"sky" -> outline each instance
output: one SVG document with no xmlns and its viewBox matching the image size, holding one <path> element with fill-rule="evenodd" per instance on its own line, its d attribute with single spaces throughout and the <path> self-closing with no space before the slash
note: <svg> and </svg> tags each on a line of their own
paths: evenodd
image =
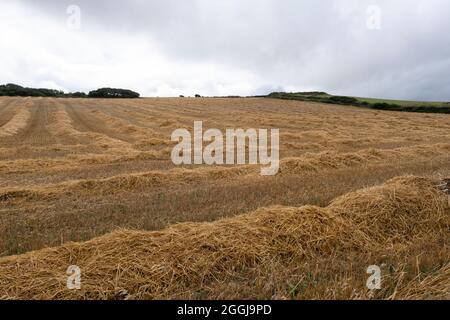
<svg viewBox="0 0 450 320">
<path fill-rule="evenodd" d="M 0 83 L 14 83 L 26 86 L 60 89 L 68 92 L 93 90 L 102 87 L 121 87 L 137 91 L 143 96 L 244 95 L 266 94 L 275 91 L 322 91 L 342 95 L 418 100 L 450 101 L 450 0 L 189 0 L 129 0 L 125 1 L 105 0 L 0 0 Z"/>
</svg>

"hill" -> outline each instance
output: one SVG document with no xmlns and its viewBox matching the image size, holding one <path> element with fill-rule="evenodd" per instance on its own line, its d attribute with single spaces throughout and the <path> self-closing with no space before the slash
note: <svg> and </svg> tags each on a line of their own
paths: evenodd
<svg viewBox="0 0 450 320">
<path fill-rule="evenodd" d="M 330 95 L 330 94 L 323 92 L 300 92 L 294 93 L 278 92 L 274 92 L 266 96 L 268 98 L 272 98 L 290 100 L 308 101 L 333 104 L 364 107 L 373 109 L 393 111 L 415 112 L 430 113 L 450 113 L 450 102 L 421 102 L 417 101 L 395 100 L 370 98 L 354 97 Z"/>
</svg>

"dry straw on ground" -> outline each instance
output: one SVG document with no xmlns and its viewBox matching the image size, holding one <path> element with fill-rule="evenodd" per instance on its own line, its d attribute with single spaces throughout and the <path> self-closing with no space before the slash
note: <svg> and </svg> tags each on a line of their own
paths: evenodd
<svg viewBox="0 0 450 320">
<path fill-rule="evenodd" d="M 124 150 L 130 149 L 129 144 L 123 141 L 109 137 L 105 135 L 97 133 L 89 132 L 81 132 L 77 130 L 73 127 L 73 121 L 64 109 L 58 109 L 51 114 L 54 121 L 49 127 L 54 132 L 56 136 L 64 136 L 66 135 L 74 137 L 74 138 L 83 140 L 84 139 L 93 142 L 98 145 L 103 147 L 112 149 L 111 151 L 121 150 L 126 149 Z"/>
<path fill-rule="evenodd" d="M 170 170 L 160 171 L 142 172 L 135 174 L 127 174 L 100 179 L 90 180 L 76 180 L 54 185 L 48 185 L 31 188 L 0 188 L 0 201 L 24 198 L 28 199 L 37 198 L 60 197 L 75 193 L 106 194 L 119 193 L 132 190 L 139 191 L 151 187 L 158 187 L 163 185 L 184 184 L 202 181 L 231 180 L 241 177 L 256 176 L 260 174 L 257 165 L 248 165 L 236 167 L 203 167 L 191 169 L 177 168 Z M 386 150 L 369 149 L 351 153 L 326 152 L 315 154 L 307 154 L 302 157 L 283 159 L 280 164 L 280 173 L 286 175 L 313 172 L 329 169 L 339 169 L 353 167 L 375 165 L 388 161 L 396 161 L 409 157 L 413 157 L 417 160 L 422 158 L 426 159 L 431 156 L 446 156 L 450 151 L 450 144 L 422 145 Z M 149 152 L 136 152 L 126 156 L 70 156 L 63 159 L 17 161 L 4 164 L 0 163 L 0 170 L 18 170 L 17 165 L 22 170 L 29 168 L 52 168 L 56 170 L 62 170 L 74 165 L 75 163 L 92 164 L 123 162 L 139 159 L 146 160 L 167 157 L 168 148 L 159 151 Z"/>
<path fill-rule="evenodd" d="M 31 116 L 29 109 L 30 104 L 31 106 L 31 101 L 25 101 L 18 109 L 16 113 L 12 119 L 7 123 L 4 126 L 0 127 L 0 137 L 6 137 L 11 136 L 15 134 L 26 126 Z"/>
<path fill-rule="evenodd" d="M 302 295 L 320 298 L 341 298 L 370 297 L 370 293 L 364 288 L 364 269 L 353 269 L 346 265 L 350 256 L 362 266 L 381 262 L 388 257 L 400 264 L 407 256 L 411 248 L 418 245 L 443 245 L 442 240 L 447 238 L 450 224 L 450 213 L 446 195 L 437 186 L 437 181 L 412 176 L 393 179 L 381 186 L 365 189 L 342 196 L 325 208 L 310 206 L 298 207 L 270 207 L 247 214 L 210 223 L 187 223 L 175 225 L 159 232 L 118 231 L 84 243 L 70 243 L 63 246 L 0 259 L 0 297 L 30 299 L 144 299 L 167 298 L 247 298 L 245 288 L 251 286 L 265 298 L 302 297 L 294 295 L 289 285 L 276 279 L 266 282 L 272 275 L 290 273 L 284 281 L 292 277 L 314 272 L 318 265 L 325 265 L 330 269 L 346 271 L 336 275 L 328 274 L 324 280 L 328 289 L 316 293 L 314 287 L 306 288 Z M 448 266 L 434 264 L 433 268 L 442 268 L 434 274 L 422 275 L 421 281 L 412 279 L 407 287 L 401 287 L 395 281 L 397 274 L 390 274 L 391 284 L 386 280 L 381 298 L 387 298 L 398 291 L 397 298 L 404 299 L 422 297 L 450 299 Z M 66 286 L 66 270 L 69 265 L 79 265 L 82 271 L 82 290 L 68 290 Z M 341 293 L 343 282 L 353 284 L 353 290 Z M 450 259 L 447 241 L 443 259 Z M 237 283 L 242 291 L 231 290 Z"/>
<path fill-rule="evenodd" d="M 387 112 L 312 103 L 266 99 L 179 99 L 165 98 L 125 100 L 96 99 L 0 98 L 0 298 L 97 298 L 112 299 L 171 298 L 271 298 L 275 299 L 448 298 L 448 266 L 449 260 L 448 213 L 448 182 L 439 183 L 440 192 L 431 179 L 399 178 L 379 187 L 356 190 L 380 184 L 396 176 L 411 175 L 439 179 L 450 176 L 450 123 L 448 115 Z M 172 130 L 179 128 L 191 130 L 195 120 L 204 120 L 204 128 L 280 128 L 280 175 L 261 178 L 258 166 L 175 167 L 170 160 Z M 383 290 L 369 292 L 365 286 L 367 265 L 380 264 L 383 272 Z M 67 266 L 78 263 L 82 270 L 82 291 L 68 291 L 65 286 Z M 198 223 L 171 225 L 186 221 Z"/>
</svg>

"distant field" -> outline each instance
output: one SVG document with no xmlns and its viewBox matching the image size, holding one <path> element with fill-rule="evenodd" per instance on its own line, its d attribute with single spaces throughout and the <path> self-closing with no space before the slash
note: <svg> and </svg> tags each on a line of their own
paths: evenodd
<svg viewBox="0 0 450 320">
<path fill-rule="evenodd" d="M 403 100 L 381 99 L 371 98 L 353 97 L 359 100 L 360 101 L 370 103 L 380 103 L 397 104 L 403 106 L 423 106 L 428 107 L 426 106 L 439 107 L 449 105 L 450 107 L 450 102 L 429 102 L 413 101 Z"/>
<path fill-rule="evenodd" d="M 1 97 L 0 105 L 0 298 L 65 299 L 153 299 L 157 298 L 216 299 L 353 299 L 368 298 L 385 299 L 450 298 L 450 208 L 446 178 L 450 178 L 450 115 L 392 112 L 313 102 L 262 98 L 158 98 L 129 100 L 31 98 Z M 280 128 L 280 174 L 262 178 L 257 165 L 225 166 L 175 166 L 169 158 L 174 143 L 169 140 L 174 129 L 183 128 L 191 130 L 195 120 L 203 120 L 205 128 Z M 372 292 L 366 288 L 367 267 L 371 265 L 380 265 L 383 271 L 383 288 Z M 82 290 L 69 291 L 66 287 L 68 265 L 79 265 L 82 272 Z"/>
<path fill-rule="evenodd" d="M 356 97 L 338 96 L 332 95 L 322 92 L 302 92 L 296 93 L 274 92 L 267 96 L 269 98 L 273 98 L 289 100 L 293 100 L 317 102 L 335 104 L 356 106 L 374 109 L 393 111 L 415 112 L 428 113 L 450 113 L 450 102 L 426 102 L 402 100 L 380 99 L 372 98 Z"/>
</svg>

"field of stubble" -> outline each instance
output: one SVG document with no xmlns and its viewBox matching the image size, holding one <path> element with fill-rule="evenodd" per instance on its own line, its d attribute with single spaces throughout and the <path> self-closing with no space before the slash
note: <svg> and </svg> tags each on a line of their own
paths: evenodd
<svg viewBox="0 0 450 320">
<path fill-rule="evenodd" d="M 268 99 L 159 98 L 131 100 L 18 98 L 2 97 L 0 101 L 0 299 L 158 299 L 162 298 L 353 299 L 380 298 L 385 299 L 450 298 L 450 214 L 447 179 L 450 175 L 450 115 L 389 112 L 303 102 Z M 178 128 L 192 129 L 195 120 L 203 120 L 203 128 L 280 128 L 280 173 L 272 177 L 260 177 L 258 166 L 174 166 L 170 159 L 172 131 Z M 78 265 L 83 273 L 81 290 L 67 290 L 66 271 L 69 265 Z M 382 271 L 381 289 L 367 290 L 367 268 L 378 264 Z"/>
</svg>

